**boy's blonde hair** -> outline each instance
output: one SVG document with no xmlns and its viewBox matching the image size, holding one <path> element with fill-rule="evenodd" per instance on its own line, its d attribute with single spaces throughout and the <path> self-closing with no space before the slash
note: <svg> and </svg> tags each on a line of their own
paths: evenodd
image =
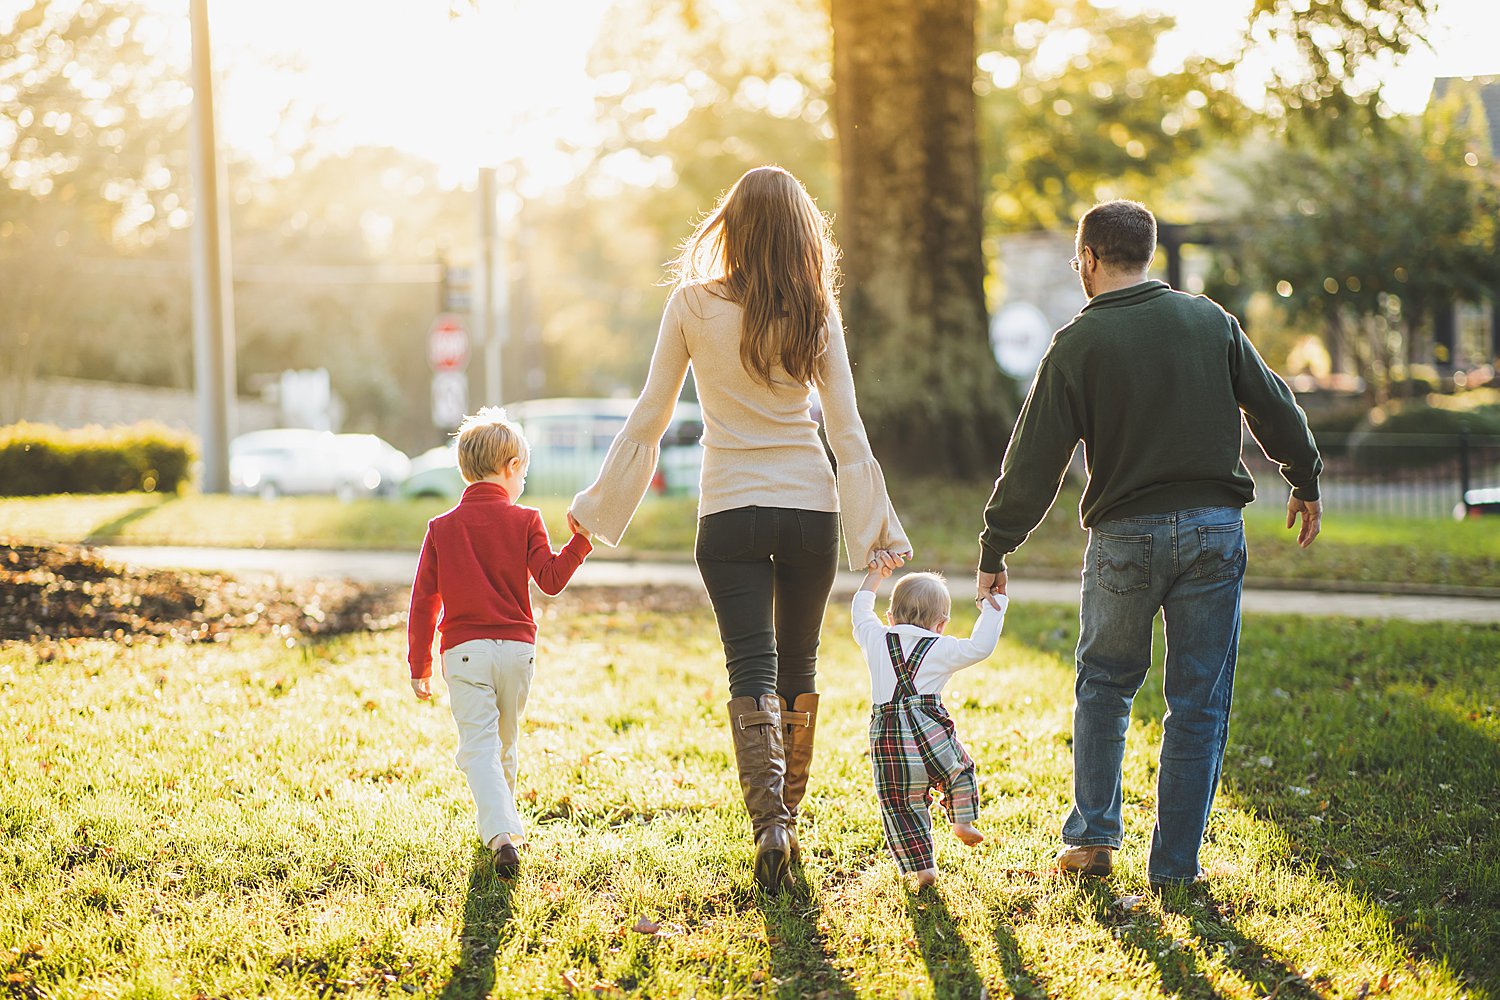
<svg viewBox="0 0 1500 1000">
<path fill-rule="evenodd" d="M 893 624 L 912 624 L 928 630 L 935 630 L 937 625 L 949 618 L 951 610 L 951 596 L 944 578 L 939 574 L 932 572 L 919 572 L 903 576 L 893 587 L 890 605 L 890 613 Z"/>
<path fill-rule="evenodd" d="M 487 406 L 464 418 L 457 431 L 457 463 L 465 483 L 472 484 L 502 471 L 512 458 L 529 455 L 529 446 L 518 425 L 511 421 L 501 407 Z"/>
</svg>

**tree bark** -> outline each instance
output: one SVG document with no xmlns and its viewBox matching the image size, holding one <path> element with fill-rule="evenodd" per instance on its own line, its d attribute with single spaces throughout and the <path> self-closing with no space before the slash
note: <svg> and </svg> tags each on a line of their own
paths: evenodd
<svg viewBox="0 0 1500 1000">
<path fill-rule="evenodd" d="M 975 0 L 832 0 L 835 96 L 842 174 L 841 212 L 835 224 L 845 253 L 842 302 L 861 408 L 877 457 L 903 471 L 964 476 L 995 472 L 1016 413 L 1016 386 L 1000 372 L 989 349 L 975 98 Z"/>
</svg>

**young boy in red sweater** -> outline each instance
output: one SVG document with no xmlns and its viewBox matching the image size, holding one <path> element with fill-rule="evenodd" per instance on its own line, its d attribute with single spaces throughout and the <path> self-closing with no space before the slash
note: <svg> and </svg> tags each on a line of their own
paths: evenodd
<svg viewBox="0 0 1500 1000">
<path fill-rule="evenodd" d="M 459 735 L 456 763 L 464 772 L 475 801 L 480 838 L 494 852 L 493 869 L 503 877 L 515 877 L 521 864 L 516 844 L 525 836 L 514 798 L 519 725 L 534 674 L 536 628 L 529 591 L 530 578 L 548 595 L 559 594 L 592 549 L 589 532 L 570 520 L 574 535 L 561 551 L 554 553 L 539 510 L 515 504 L 523 491 L 529 463 L 529 445 L 499 407 L 487 407 L 464 419 L 458 431 L 457 459 L 467 486 L 457 506 L 429 522 L 413 585 L 408 627 L 410 677 L 416 698 L 430 699 L 434 629 L 441 633 L 442 666 Z"/>
</svg>

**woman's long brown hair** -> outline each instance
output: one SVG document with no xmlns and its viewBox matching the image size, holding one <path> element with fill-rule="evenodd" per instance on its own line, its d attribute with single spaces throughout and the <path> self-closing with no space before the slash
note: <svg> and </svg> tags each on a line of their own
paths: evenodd
<svg viewBox="0 0 1500 1000">
<path fill-rule="evenodd" d="M 719 286 L 708 291 L 741 305 L 743 312 L 740 346 L 741 361 L 751 376 L 768 385 L 774 384 L 773 368 L 779 363 L 790 378 L 805 386 L 819 373 L 827 346 L 826 316 L 834 303 L 838 251 L 831 238 L 830 224 L 798 180 L 781 167 L 767 166 L 750 170 L 741 177 L 683 245 L 671 268 L 672 277 L 677 286 L 716 280 Z"/>
</svg>

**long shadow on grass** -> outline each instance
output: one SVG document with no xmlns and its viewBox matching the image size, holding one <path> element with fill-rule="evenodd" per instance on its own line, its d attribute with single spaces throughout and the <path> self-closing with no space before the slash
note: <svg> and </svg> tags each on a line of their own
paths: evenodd
<svg viewBox="0 0 1500 1000">
<path fill-rule="evenodd" d="M 819 927 L 823 912 L 819 893 L 809 882 L 801 865 L 797 864 L 791 869 L 791 886 L 787 891 L 769 896 L 757 892 L 757 903 L 765 920 L 767 937 L 770 942 L 772 974 L 778 985 L 777 996 L 793 1000 L 814 996 L 832 998 L 854 996 L 854 991 L 839 968 L 830 960 L 827 946 Z"/>
<path fill-rule="evenodd" d="M 1500 806 L 1500 746 L 1483 728 L 1500 654 L 1500 631 L 1395 623 L 1268 618 L 1249 621 L 1240 646 L 1245 665 L 1236 701 L 1219 805 L 1238 807 L 1283 836 L 1306 890 L 1375 901 L 1408 960 L 1446 964 L 1470 983 L 1497 991 L 1500 972 L 1491 958 L 1500 932 L 1500 853 L 1491 834 L 1494 810 Z M 1251 955 L 1265 950 L 1233 929 L 1240 910 L 1275 906 L 1274 900 L 1250 898 L 1219 902 L 1200 924 Z M 1146 712 L 1160 711 L 1159 694 L 1151 690 L 1140 700 Z M 1266 984 L 1283 970 L 1273 968 L 1252 978 Z"/>
<path fill-rule="evenodd" d="M 936 887 L 930 886 L 907 898 L 907 909 L 913 932 L 937 997 L 971 998 L 984 995 L 985 989 L 969 948 L 960 933 L 946 904 Z"/>
<path fill-rule="evenodd" d="M 486 996 L 495 985 L 495 955 L 500 929 L 511 920 L 514 883 L 497 877 L 493 872 L 493 853 L 480 846 L 475 852 L 466 895 L 463 926 L 460 932 L 460 958 L 438 996 L 443 1000 L 461 1000 Z"/>
<path fill-rule="evenodd" d="M 161 499 L 159 494 L 145 494 L 141 504 L 123 514 L 92 529 L 81 543 L 87 545 L 99 545 L 115 541 L 125 528 L 173 502 L 176 498 Z"/>
<path fill-rule="evenodd" d="M 1157 967 L 1163 991 L 1169 996 L 1223 998 L 1210 983 L 1198 953 L 1166 929 L 1146 899 L 1135 900 L 1127 910 L 1109 883 L 1086 878 L 1080 890 L 1092 903 L 1094 914 L 1126 950 L 1140 954 Z M 1297 971 L 1258 942 L 1241 933 L 1199 886 L 1167 890 L 1161 900 L 1163 910 L 1186 915 L 1191 920 L 1191 933 L 1199 942 L 1199 951 L 1220 950 L 1227 965 L 1255 987 L 1255 995 L 1322 1000 L 1324 996 L 1303 979 Z"/>
<path fill-rule="evenodd" d="M 1273 759 L 1279 773 L 1226 769 L 1225 798 L 1284 834 L 1294 860 L 1306 866 L 1307 878 L 1328 882 L 1351 896 L 1369 898 L 1381 909 L 1410 960 L 1440 960 L 1473 983 L 1500 997 L 1500 968 L 1493 960 L 1495 943 L 1500 937 L 1500 855 L 1492 831 L 1493 815 L 1500 805 L 1500 747 L 1484 733 L 1402 691 L 1385 691 L 1364 701 L 1357 692 L 1344 695 L 1345 704 L 1313 710 L 1306 731 L 1337 734 L 1337 742 L 1317 743 L 1317 754 L 1287 738 L 1287 728 L 1258 711 L 1244 711 L 1238 735 L 1249 756 Z M 1295 696 L 1304 704 L 1316 699 Z"/>
<path fill-rule="evenodd" d="M 1003 920 L 997 918 L 994 927 L 994 936 L 997 952 L 1005 982 L 1015 996 L 1028 1000 L 1035 1000 L 1051 996 L 1044 981 L 1024 965 L 1020 945 L 1011 927 Z"/>
<path fill-rule="evenodd" d="M 1385 914 L 1394 938 L 1412 959 L 1444 963 L 1492 996 L 1500 998 L 1500 966 L 1491 959 L 1500 931 L 1500 844 L 1492 835 L 1493 815 L 1500 810 L 1500 746 L 1494 739 L 1495 691 L 1500 660 L 1500 629 L 1276 616 L 1250 616 L 1241 637 L 1239 674 L 1223 781 L 1215 811 L 1239 808 L 1284 834 L 1294 860 L 1307 867 L 1307 880 L 1351 899 L 1371 898 Z M 1075 610 L 1036 609 L 1024 641 L 1068 664 L 1077 635 Z M 1223 902 L 1205 924 L 1205 941 L 1226 941 L 1239 953 L 1267 956 L 1266 950 L 1234 927 L 1235 914 Z M 1161 718 L 1160 662 L 1156 662 L 1132 712 L 1137 719 Z M 1274 957 L 1230 964 L 1257 983 L 1296 972 Z M 1267 902 L 1249 898 L 1236 906 L 1266 906 Z"/>
</svg>

